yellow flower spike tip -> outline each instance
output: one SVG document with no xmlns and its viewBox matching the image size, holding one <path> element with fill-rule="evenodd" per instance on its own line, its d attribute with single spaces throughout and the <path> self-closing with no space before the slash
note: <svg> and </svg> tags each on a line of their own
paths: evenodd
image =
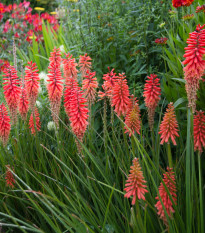
<svg viewBox="0 0 205 233">
<path fill-rule="evenodd" d="M 114 37 L 111 37 L 106 40 L 109 41 L 110 41 L 114 39 Z"/>
<path fill-rule="evenodd" d="M 161 28 L 163 28 L 165 26 L 165 22 L 163 22 L 158 26 Z"/>
<path fill-rule="evenodd" d="M 56 12 L 50 12 L 51 15 L 56 15 L 58 13 Z"/>
<path fill-rule="evenodd" d="M 73 2 L 78 2 L 78 0 L 68 0 L 66 1 Z"/>
<path fill-rule="evenodd" d="M 37 11 L 44 11 L 45 9 L 46 8 L 38 7 L 33 8 Z"/>
<path fill-rule="evenodd" d="M 29 39 L 34 39 L 32 38 L 36 39 L 36 36 L 30 36 Z"/>
<path fill-rule="evenodd" d="M 73 9 L 73 12 L 79 12 L 79 9 Z"/>
</svg>

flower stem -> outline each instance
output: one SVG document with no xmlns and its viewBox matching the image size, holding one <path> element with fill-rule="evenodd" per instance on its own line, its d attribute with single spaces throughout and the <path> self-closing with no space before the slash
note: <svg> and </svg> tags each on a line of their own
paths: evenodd
<svg viewBox="0 0 205 233">
<path fill-rule="evenodd" d="M 168 157 L 169 167 L 172 168 L 173 166 L 172 158 L 171 149 L 170 143 L 168 143 L 167 146 L 167 151 Z"/>
<path fill-rule="evenodd" d="M 198 161 L 199 177 L 199 188 L 200 204 L 200 210 L 201 226 L 201 232 L 204 233 L 204 225 L 203 210 L 203 200 L 202 185 L 202 181 L 201 176 L 202 178 L 201 173 L 201 159 L 200 152 L 198 152 Z"/>
</svg>

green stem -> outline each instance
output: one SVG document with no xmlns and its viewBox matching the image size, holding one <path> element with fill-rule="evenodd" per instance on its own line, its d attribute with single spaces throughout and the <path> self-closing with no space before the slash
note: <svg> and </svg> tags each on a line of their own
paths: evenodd
<svg viewBox="0 0 205 233">
<path fill-rule="evenodd" d="M 201 168 L 201 161 L 200 152 L 198 152 L 198 161 L 199 177 L 199 188 L 200 204 L 200 210 L 201 226 L 201 231 L 199 232 L 204 233 L 204 225 L 203 210 L 203 198 L 202 187 L 202 183 Z"/>
<path fill-rule="evenodd" d="M 168 143 L 167 146 L 167 151 L 168 157 L 169 167 L 172 168 L 173 166 L 172 158 L 171 149 L 170 143 Z"/>
<path fill-rule="evenodd" d="M 191 133 L 190 135 L 191 127 L 191 113 L 190 108 L 188 108 L 187 117 L 187 137 L 186 154 L 186 217 L 187 233 L 191 233 L 191 205 L 190 184 L 190 179 L 191 173 L 190 169 L 191 157 L 190 149 L 191 139 Z"/>
</svg>

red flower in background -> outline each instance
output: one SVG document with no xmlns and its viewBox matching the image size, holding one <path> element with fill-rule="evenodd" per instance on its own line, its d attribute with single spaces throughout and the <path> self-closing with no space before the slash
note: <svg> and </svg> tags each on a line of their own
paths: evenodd
<svg viewBox="0 0 205 233">
<path fill-rule="evenodd" d="M 15 124 L 17 120 L 18 102 L 19 104 L 20 93 L 19 80 L 17 74 L 17 72 L 14 67 L 9 65 L 7 69 L 6 67 L 3 72 L 4 72 L 3 79 L 4 81 L 3 86 L 4 84 L 3 90 L 4 88 L 4 95 L 8 106 L 10 111 L 12 122 Z"/>
<path fill-rule="evenodd" d="M 167 42 L 168 38 L 162 38 L 164 37 L 160 38 L 157 38 L 155 41 L 156 44 L 164 45 L 168 43 Z"/>
<path fill-rule="evenodd" d="M 174 107 L 173 103 L 170 103 L 169 105 L 168 103 L 168 107 L 164 116 L 163 120 L 160 125 L 160 129 L 159 134 L 161 134 L 161 140 L 160 144 L 163 144 L 164 142 L 168 143 L 170 138 L 175 146 L 176 144 L 175 137 L 179 137 L 178 131 L 179 131 L 175 113 L 174 111 Z"/>
<path fill-rule="evenodd" d="M 60 64 L 61 66 L 61 53 L 59 47 L 58 49 L 54 48 L 49 59 L 50 63 L 48 67 L 48 82 L 47 87 L 48 91 L 48 95 L 50 102 L 51 110 L 53 119 L 56 124 L 57 128 L 59 125 L 59 120 L 58 118 L 60 109 L 61 99 L 61 98 L 63 94 L 63 79 L 61 75 Z"/>
<path fill-rule="evenodd" d="M 133 135 L 136 131 L 136 133 L 140 134 L 141 123 L 140 118 L 140 111 L 137 99 L 136 97 L 135 99 L 133 95 L 131 95 L 131 98 L 130 98 L 127 110 L 127 113 L 125 119 L 125 125 L 126 123 L 125 129 L 125 133 L 128 133 L 130 137 L 131 135 L 130 129 L 133 133 Z"/>
<path fill-rule="evenodd" d="M 0 72 L 1 72 L 6 68 L 8 68 L 9 64 L 10 66 L 9 61 L 0 59 Z"/>
<path fill-rule="evenodd" d="M 31 61 L 32 62 L 28 62 L 28 66 L 26 66 L 25 75 L 25 87 L 29 103 L 29 107 L 31 110 L 33 112 L 35 108 L 35 104 L 37 99 L 39 88 L 40 85 L 39 84 L 40 80 L 37 67 L 36 64 Z"/>
<path fill-rule="evenodd" d="M 164 178 L 163 180 L 173 200 L 176 206 L 177 202 L 176 187 L 175 175 L 172 168 L 167 167 L 167 172 L 164 173 Z M 171 214 L 175 212 L 174 211 L 172 203 L 170 198 L 167 192 L 163 183 L 161 181 L 159 188 L 159 194 L 161 198 L 167 213 L 170 218 L 171 216 Z M 155 206 L 156 207 L 158 212 L 157 212 L 160 217 L 164 222 L 166 225 L 167 223 L 167 219 L 161 202 L 158 196 L 156 198 L 158 201 Z"/>
<path fill-rule="evenodd" d="M 173 7 L 178 8 L 179 7 L 186 6 L 190 6 L 193 2 L 195 0 L 172 0 L 172 3 Z"/>
<path fill-rule="evenodd" d="M 12 188 L 14 188 L 15 180 L 12 172 L 10 171 L 12 170 L 10 166 L 11 165 L 6 165 L 6 176 L 5 174 L 6 185 Z"/>
<path fill-rule="evenodd" d="M 196 115 L 194 117 L 194 148 L 195 152 L 197 149 L 201 154 L 203 151 L 203 146 L 205 149 L 205 115 L 203 111 L 196 111 Z"/>
<path fill-rule="evenodd" d="M 137 198 L 145 200 L 145 198 L 144 196 L 146 192 L 148 192 L 146 188 L 148 187 L 145 185 L 146 181 L 144 179 L 143 173 L 140 166 L 138 158 L 134 158 L 132 162 L 133 162 L 133 164 L 130 168 L 130 173 L 126 182 L 124 191 L 126 191 L 126 193 L 124 196 L 124 197 L 129 198 L 132 196 L 133 196 L 132 205 L 134 205 L 136 201 Z"/>
<path fill-rule="evenodd" d="M 205 60 L 203 60 L 203 56 L 205 53 L 205 29 L 203 29 L 204 25 L 203 26 L 197 25 L 196 29 L 194 32 L 190 33 L 189 37 L 187 40 L 188 47 L 185 48 L 185 55 L 184 53 L 185 60 L 182 62 L 185 66 L 183 70 L 184 70 L 184 78 L 186 82 L 185 86 L 189 103 L 189 107 L 191 107 L 193 113 L 195 112 L 197 95 L 197 91 L 199 87 L 199 81 L 202 80 L 202 76 L 204 75 L 205 65 Z"/>
<path fill-rule="evenodd" d="M 146 83 L 144 87 L 144 91 L 143 95 L 145 98 L 145 104 L 148 109 L 148 118 L 150 129 L 151 130 L 152 130 L 154 122 L 154 118 L 155 110 L 157 106 L 160 99 L 161 92 L 160 83 L 159 84 L 160 79 L 156 77 L 158 76 L 154 74 L 151 74 L 150 77 L 148 75 L 147 78 Z"/>
<path fill-rule="evenodd" d="M 116 108 L 114 109 L 118 116 L 125 115 L 127 111 L 128 105 L 130 101 L 129 98 L 129 88 L 127 84 L 126 76 L 124 76 L 124 72 L 123 74 L 119 74 L 119 75 L 116 79 L 115 84 L 113 88 L 112 105 L 113 106 Z"/>
<path fill-rule="evenodd" d="M 8 141 L 11 127 L 10 124 L 10 118 L 8 114 L 7 110 L 3 102 L 0 106 L 0 139 L 4 146 L 6 146 L 6 145 Z"/>
<path fill-rule="evenodd" d="M 196 11 L 196 13 L 203 12 L 205 13 L 205 4 L 201 6 L 197 6 Z"/>
<path fill-rule="evenodd" d="M 31 129 L 31 133 L 34 135 L 36 135 L 36 130 L 39 131 L 40 131 L 41 126 L 40 123 L 40 119 L 37 107 L 36 107 L 34 111 L 33 113 L 32 111 L 29 121 L 29 128 Z"/>
</svg>

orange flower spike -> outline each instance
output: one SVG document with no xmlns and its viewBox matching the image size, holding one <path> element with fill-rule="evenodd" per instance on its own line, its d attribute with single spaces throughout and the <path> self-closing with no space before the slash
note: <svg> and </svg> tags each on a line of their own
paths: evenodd
<svg viewBox="0 0 205 233">
<path fill-rule="evenodd" d="M 7 110 L 4 104 L 3 102 L 0 106 L 0 139 L 5 147 L 8 141 L 11 128 L 10 123 L 10 118 L 8 114 Z"/>
<path fill-rule="evenodd" d="M 167 172 L 164 173 L 164 178 L 163 180 L 173 200 L 176 206 L 177 203 L 176 184 L 175 178 L 175 175 L 172 168 L 167 167 Z M 161 181 L 159 188 L 159 194 L 161 198 L 167 213 L 169 217 L 171 217 L 171 213 L 174 213 L 174 211 L 172 203 L 170 198 L 167 192 L 163 183 Z M 158 200 L 155 206 L 157 209 L 159 217 L 163 220 L 166 225 L 167 223 L 167 219 L 161 202 L 158 196 L 157 195 L 156 200 Z"/>
<path fill-rule="evenodd" d="M 49 77 L 47 81 L 48 81 L 47 87 L 48 91 L 48 95 L 50 102 L 51 109 L 53 120 L 58 128 L 59 125 L 59 120 L 58 118 L 60 109 L 61 99 L 61 98 L 63 94 L 63 79 L 61 75 L 60 65 L 61 63 L 61 56 L 60 49 L 58 49 L 54 48 L 49 59 L 50 63 L 48 67 L 48 77 Z"/>
<path fill-rule="evenodd" d="M 178 125 L 176 118 L 176 115 L 175 115 L 173 103 L 170 103 L 168 106 L 168 107 L 164 116 L 163 120 L 160 125 L 160 129 L 159 134 L 161 134 L 161 140 L 160 144 L 163 144 L 165 141 L 167 144 L 170 138 L 175 146 L 176 145 L 175 136 L 179 137 L 178 130 L 179 132 Z"/>
<path fill-rule="evenodd" d="M 148 187 L 145 185 L 146 181 L 144 179 L 143 173 L 140 166 L 138 158 L 134 158 L 132 162 L 133 162 L 133 164 L 130 168 L 130 173 L 127 180 L 125 186 L 127 187 L 123 190 L 127 192 L 126 193 L 123 197 L 130 198 L 130 196 L 133 196 L 132 205 L 134 205 L 136 201 L 137 198 L 145 200 L 145 193 L 148 192 L 146 188 Z"/>
<path fill-rule="evenodd" d="M 130 137 L 131 135 L 130 129 L 133 133 L 136 132 L 139 134 L 140 134 L 141 123 L 140 118 L 140 111 L 139 107 L 138 102 L 134 96 L 132 95 L 129 103 L 128 106 L 127 115 L 126 113 L 125 122 L 126 126 L 125 127 L 125 133 L 128 133 Z"/>
<path fill-rule="evenodd" d="M 70 104 L 71 98 L 72 100 L 73 91 L 75 91 L 78 86 L 78 83 L 76 79 L 71 76 L 67 79 L 64 93 L 64 105 L 65 111 L 69 118 L 70 116 L 70 108 L 71 110 Z"/>
<path fill-rule="evenodd" d="M 26 120 L 27 115 L 29 107 L 29 104 L 27 94 L 23 83 L 21 86 L 21 93 L 20 97 L 19 106 L 18 105 L 19 112 L 23 120 Z"/>
<path fill-rule="evenodd" d="M 91 65 L 91 60 L 92 60 L 88 55 L 87 57 L 87 53 L 83 56 L 80 55 L 79 63 L 81 74 L 82 72 L 82 76 L 83 78 L 86 74 L 86 71 L 89 70 L 90 72 L 91 67 L 92 63 Z"/>
<path fill-rule="evenodd" d="M 195 112 L 197 95 L 197 91 L 199 87 L 199 81 L 202 80 L 202 76 L 204 75 L 205 65 L 205 60 L 203 60 L 203 56 L 205 53 L 205 29 L 203 29 L 204 26 L 197 25 L 196 29 L 194 32 L 190 33 L 188 40 L 187 38 L 188 47 L 185 48 L 185 55 L 184 53 L 185 60 L 182 62 L 185 66 L 183 70 L 184 70 L 184 78 L 186 82 L 185 86 L 189 103 L 189 107 L 191 107 L 193 113 Z"/>
<path fill-rule="evenodd" d="M 35 104 L 37 99 L 39 88 L 40 83 L 39 85 L 40 80 L 38 72 L 39 70 L 37 68 L 36 63 L 34 63 L 31 61 L 32 62 L 28 62 L 28 66 L 26 66 L 25 75 L 25 87 L 28 99 L 29 105 L 30 110 L 31 108 L 31 112 L 33 112 L 35 108 Z"/>
<path fill-rule="evenodd" d="M 114 74 L 114 70 L 113 68 L 110 72 L 110 68 L 108 66 L 109 71 L 108 73 L 103 75 L 104 82 L 102 86 L 102 87 L 105 92 L 104 96 L 102 92 L 99 93 L 99 94 L 100 99 L 102 97 L 103 99 L 105 95 L 106 96 L 110 99 L 111 102 L 112 98 L 112 92 L 115 85 L 115 82 L 118 77 L 117 77 L 115 72 Z"/>
<path fill-rule="evenodd" d="M 94 103 L 96 96 L 96 90 L 98 86 L 97 78 L 95 77 L 96 73 L 97 72 L 90 72 L 88 69 L 85 76 L 82 82 L 82 89 L 84 92 L 84 94 L 87 99 L 89 104 L 90 104 Z"/>
<path fill-rule="evenodd" d="M 129 88 L 127 84 L 126 76 L 124 76 L 124 72 L 123 74 L 119 74 L 119 76 L 116 80 L 115 83 L 115 87 L 114 85 L 113 90 L 112 95 L 113 93 L 112 100 L 112 106 L 113 106 L 116 108 L 114 109 L 118 116 L 125 115 L 127 111 L 127 107 L 129 103 Z"/>
<path fill-rule="evenodd" d="M 36 107 L 34 112 L 32 112 L 30 117 L 29 124 L 29 128 L 31 129 L 31 133 L 34 135 L 36 135 L 36 128 L 38 132 L 39 131 L 40 131 L 41 126 L 40 123 L 40 119 L 37 107 Z"/>
<path fill-rule="evenodd" d="M 3 82 L 4 88 L 3 86 L 4 91 L 4 95 L 11 115 L 12 122 L 15 124 L 17 120 L 18 105 L 20 96 L 20 92 L 19 81 L 17 74 L 17 72 L 14 67 L 9 65 L 8 67 L 3 70 L 4 74 L 3 76 L 4 84 Z"/>
<path fill-rule="evenodd" d="M 77 67 L 78 64 L 76 63 L 74 57 L 73 59 L 71 54 L 70 56 L 69 52 L 67 55 L 66 53 L 66 59 L 63 59 L 63 65 L 64 73 L 66 80 L 70 77 L 74 77 L 72 78 L 77 79 L 77 75 L 78 71 L 76 67 Z"/>
<path fill-rule="evenodd" d="M 159 80 L 159 78 L 155 78 L 158 76 L 154 74 L 151 74 L 149 78 L 149 76 L 147 76 L 148 80 L 146 80 L 146 84 L 145 84 L 143 96 L 145 97 L 145 104 L 148 109 L 148 118 L 150 129 L 152 130 L 154 122 L 154 118 L 155 110 L 157 106 L 160 99 L 161 91 Z"/>
<path fill-rule="evenodd" d="M 14 188 L 15 180 L 13 174 L 12 174 L 10 165 L 7 165 L 6 168 L 6 176 L 5 174 L 6 185 L 12 188 Z"/>
<path fill-rule="evenodd" d="M 194 117 L 194 128 L 193 132 L 194 136 L 194 148 L 195 152 L 197 149 L 201 154 L 203 151 L 203 146 L 205 149 L 205 115 L 203 111 L 196 111 L 196 115 Z"/>
<path fill-rule="evenodd" d="M 72 96 L 70 100 L 70 109 L 69 113 L 70 117 L 71 127 L 74 133 L 78 138 L 78 139 L 82 141 L 82 140 L 88 124 L 88 114 L 87 101 L 83 96 L 83 94 L 79 87 L 78 87 L 73 90 Z"/>
</svg>

